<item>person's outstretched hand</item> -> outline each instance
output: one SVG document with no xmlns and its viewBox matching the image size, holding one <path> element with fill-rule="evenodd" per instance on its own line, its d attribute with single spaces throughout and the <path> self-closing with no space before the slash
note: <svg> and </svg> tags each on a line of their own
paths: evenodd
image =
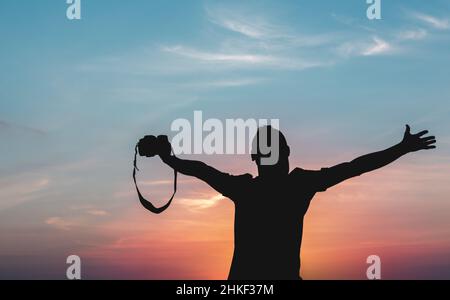
<svg viewBox="0 0 450 300">
<path fill-rule="evenodd" d="M 436 147 L 435 145 L 436 141 L 435 136 L 426 136 L 428 133 L 428 129 L 415 134 L 411 134 L 409 125 L 406 125 L 406 128 L 403 139 L 401 143 L 404 148 L 406 152 L 413 152 L 421 150 L 435 149 Z"/>
</svg>

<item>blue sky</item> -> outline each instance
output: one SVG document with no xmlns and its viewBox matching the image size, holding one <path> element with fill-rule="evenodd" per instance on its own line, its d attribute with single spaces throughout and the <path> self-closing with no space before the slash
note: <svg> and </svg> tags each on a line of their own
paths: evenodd
<svg viewBox="0 0 450 300">
<path fill-rule="evenodd" d="M 82 21 L 68 21 L 65 17 L 66 4 L 62 1 L 1 1 L 1 35 L 3 40 L 0 52 L 2 68 L 1 78 L 2 122 L 31 135 L 37 139 L 34 154 L 44 161 L 66 160 L 71 157 L 90 155 L 95 147 L 111 142 L 117 145 L 120 138 L 127 145 L 150 128 L 157 132 L 166 132 L 172 120 L 180 116 L 192 118 L 193 109 L 200 109 L 214 117 L 252 117 L 257 118 L 280 117 L 288 126 L 311 127 L 344 126 L 364 122 L 363 126 L 351 126 L 353 134 L 362 136 L 380 131 L 395 130 L 405 122 L 417 122 L 435 115 L 442 120 L 448 111 L 448 2 L 435 0 L 433 5 L 425 5 L 423 1 L 383 1 L 381 21 L 367 21 L 365 1 L 356 0 L 339 3 L 332 1 L 286 1 L 281 4 L 271 1 L 221 1 L 160 2 L 136 1 L 125 6 L 119 1 L 82 1 Z M 29 152 L 15 149 L 3 156 L 2 164 L 14 169 L 29 160 Z"/>
<path fill-rule="evenodd" d="M 51 227 L 70 228 L 77 222 L 93 226 L 102 225 L 100 218 L 121 219 L 120 212 L 129 205 L 119 195 L 130 187 L 131 156 L 136 140 L 146 134 L 170 133 L 170 123 L 177 118 L 192 119 L 194 110 L 203 110 L 205 118 L 280 118 L 280 124 L 292 146 L 297 149 L 291 160 L 315 168 L 349 159 L 356 155 L 389 146 L 400 139 L 404 124 L 408 122 L 416 129 L 429 128 L 438 138 L 440 148 L 431 155 L 407 161 L 412 164 L 449 164 L 450 62 L 450 2 L 443 0 L 427 1 L 382 1 L 382 21 L 369 21 L 366 17 L 367 5 L 364 0 L 336 1 L 157 1 L 82 0 L 82 21 L 66 20 L 66 3 L 62 0 L 43 1 L 1 0 L 0 7 L 0 136 L 3 141 L 0 146 L 0 229 L 3 233 L 1 246 L 17 240 L 17 245 L 28 245 L 25 236 L 33 230 L 47 236 L 50 242 L 62 237 Z M 245 164 L 229 166 L 225 157 L 202 157 L 229 172 L 244 172 L 243 167 L 253 168 L 246 157 L 237 157 Z M 102 237 L 78 232 L 75 239 L 84 245 Z M 160 172 L 147 177 L 170 177 L 170 172 L 160 165 L 148 163 Z M 13 253 L 14 246 L 7 246 L 0 253 L 4 258 Z M 61 247 L 75 247 L 68 240 Z"/>
</svg>

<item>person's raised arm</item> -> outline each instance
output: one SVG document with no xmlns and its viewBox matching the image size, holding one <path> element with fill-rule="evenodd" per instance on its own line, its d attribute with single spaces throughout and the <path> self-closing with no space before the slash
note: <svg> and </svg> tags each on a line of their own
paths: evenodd
<svg viewBox="0 0 450 300">
<path fill-rule="evenodd" d="M 181 159 L 177 157 L 172 155 L 166 156 L 161 156 L 162 161 L 172 168 L 178 172 L 189 176 L 193 176 L 204 181 L 214 187 L 220 185 L 220 180 L 228 174 L 223 173 L 212 167 L 200 161 Z"/>
<path fill-rule="evenodd" d="M 158 154 L 163 162 L 178 172 L 188 176 L 192 176 L 204 181 L 216 190 L 222 194 L 226 192 L 225 190 L 228 186 L 228 184 L 232 177 L 231 175 L 224 173 L 200 161 L 189 160 L 181 159 L 171 154 L 172 149 L 170 143 L 167 138 L 159 139 L 158 143 Z"/>
<path fill-rule="evenodd" d="M 357 158 L 350 162 L 340 164 L 330 168 L 324 169 L 321 172 L 320 180 L 323 187 L 325 189 L 341 182 L 347 179 L 381 168 L 391 163 L 406 154 L 422 150 L 434 149 L 436 141 L 435 136 L 426 136 L 428 133 L 427 129 L 416 134 L 411 134 L 409 125 L 406 125 L 404 136 L 401 142 L 385 150 L 365 155 Z"/>
</svg>

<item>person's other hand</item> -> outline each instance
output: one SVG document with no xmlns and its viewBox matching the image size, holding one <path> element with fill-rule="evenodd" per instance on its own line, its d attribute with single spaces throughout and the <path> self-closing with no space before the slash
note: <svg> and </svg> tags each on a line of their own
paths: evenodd
<svg viewBox="0 0 450 300">
<path fill-rule="evenodd" d="M 415 134 L 411 134 L 409 125 L 406 125 L 406 127 L 403 139 L 401 143 L 404 148 L 406 152 L 413 152 L 421 150 L 435 149 L 436 147 L 435 145 L 436 141 L 435 136 L 426 136 L 428 133 L 428 129 Z"/>
</svg>

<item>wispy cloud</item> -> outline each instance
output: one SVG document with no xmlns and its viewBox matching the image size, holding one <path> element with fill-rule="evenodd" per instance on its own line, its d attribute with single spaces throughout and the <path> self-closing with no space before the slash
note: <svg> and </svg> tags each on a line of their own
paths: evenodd
<svg viewBox="0 0 450 300">
<path fill-rule="evenodd" d="M 428 33 L 427 30 L 423 29 L 424 28 L 420 28 L 418 29 L 412 30 L 408 30 L 402 31 L 397 34 L 397 37 L 401 40 L 421 40 L 427 37 Z"/>
<path fill-rule="evenodd" d="M 371 45 L 366 49 L 362 52 L 362 55 L 367 56 L 377 55 L 381 54 L 386 53 L 392 50 L 392 45 L 378 37 L 373 37 L 373 44 Z"/>
<path fill-rule="evenodd" d="M 154 180 L 140 181 L 137 183 L 141 186 L 158 186 L 173 185 L 173 179 L 169 179 L 171 180 Z M 177 181 L 179 184 L 184 183 L 191 183 L 196 181 L 192 179 L 178 179 Z M 133 191 L 134 194 L 134 188 L 132 191 Z"/>
<path fill-rule="evenodd" d="M 225 18 L 222 16 L 217 15 L 219 14 L 214 14 L 209 11 L 209 16 L 211 22 L 226 29 L 243 35 L 252 38 L 259 39 L 263 39 L 267 38 L 274 37 L 275 32 L 273 28 L 269 28 L 266 24 L 259 23 L 259 24 L 253 22 L 249 22 L 243 19 L 231 18 Z"/>
<path fill-rule="evenodd" d="M 85 214 L 95 216 L 105 216 L 110 214 L 108 211 L 101 209 L 96 208 L 96 206 L 91 204 L 84 204 L 80 205 L 73 205 L 68 208 L 73 211 L 85 213 Z"/>
<path fill-rule="evenodd" d="M 241 36 L 258 41 L 260 46 L 264 48 L 312 47 L 327 44 L 335 40 L 336 34 L 307 34 L 295 32 L 292 28 L 270 22 L 265 17 L 258 15 L 254 15 L 250 16 L 237 10 L 215 9 L 207 8 L 206 13 L 210 22 L 231 32 L 240 34 Z"/>
<path fill-rule="evenodd" d="M 184 86 L 191 88 L 219 88 L 224 87 L 222 88 L 233 87 L 239 87 L 252 85 L 259 84 L 265 81 L 265 79 L 259 78 L 237 78 L 233 79 L 220 79 L 209 81 L 198 82 L 190 83 L 186 83 Z"/>
<path fill-rule="evenodd" d="M 330 63 L 316 60 L 297 57 L 282 56 L 241 53 L 210 52 L 182 46 L 175 46 L 171 47 L 163 47 L 163 51 L 204 63 L 211 63 L 228 67 L 240 68 L 251 67 L 275 68 L 282 69 L 301 70 L 309 68 L 323 66 Z M 223 81 L 221 86 L 225 86 Z"/>
<path fill-rule="evenodd" d="M 34 199 L 41 196 L 40 192 L 47 190 L 50 185 L 50 179 L 46 177 L 38 178 L 30 177 L 16 176 L 16 177 L 0 180 L 0 199 L 3 201 L 0 201 L 0 210 L 14 206 Z"/>
<path fill-rule="evenodd" d="M 372 56 L 386 54 L 392 51 L 394 47 L 392 44 L 378 37 L 372 37 L 371 41 L 363 41 L 365 42 L 358 41 L 348 42 L 344 43 L 338 47 L 338 52 L 342 55 L 347 57 L 354 56 Z"/>
<path fill-rule="evenodd" d="M 280 26 L 272 24 L 262 17 L 253 15 L 253 16 L 246 15 L 237 9 L 230 10 L 230 9 L 207 7 L 206 10 L 207 17 L 210 22 L 229 31 L 242 35 L 249 38 L 263 40 L 279 38 L 285 35 L 285 30 Z"/>
<path fill-rule="evenodd" d="M 338 47 L 338 53 L 346 57 L 353 56 L 375 56 L 383 54 L 392 54 L 399 53 L 403 53 L 412 45 L 404 45 L 408 41 L 418 41 L 426 39 L 432 33 L 427 30 L 417 26 L 398 31 L 389 28 L 372 37 L 370 41 L 367 41 L 366 34 L 362 35 L 354 30 L 361 29 L 365 31 L 375 32 L 375 29 L 362 25 L 354 18 L 332 13 L 331 17 L 337 22 L 353 28 L 348 41 L 341 43 Z M 449 19 L 439 18 L 426 14 L 415 12 L 406 12 L 409 17 L 427 24 L 433 28 L 442 30 L 450 28 Z"/>
<path fill-rule="evenodd" d="M 44 221 L 45 224 L 59 230 L 68 231 L 78 227 L 84 226 L 90 223 L 95 222 L 95 217 L 104 217 L 110 215 L 108 211 L 100 209 L 90 209 L 81 212 L 81 214 L 75 214 L 69 217 L 54 216 L 46 218 Z"/>
<path fill-rule="evenodd" d="M 231 54 L 225 53 L 218 53 L 201 51 L 194 49 L 181 46 L 175 46 L 171 47 L 164 47 L 163 50 L 167 52 L 190 58 L 202 61 L 209 62 L 241 63 L 252 64 L 262 64 L 274 62 L 274 58 L 270 56 L 252 54 L 240 53 Z"/>
<path fill-rule="evenodd" d="M 76 224 L 72 222 L 64 219 L 60 217 L 50 217 L 45 220 L 45 224 L 46 224 L 53 227 L 57 229 L 66 231 L 71 229 L 71 228 Z"/>
<path fill-rule="evenodd" d="M 105 216 L 110 214 L 107 211 L 103 210 L 90 210 L 86 212 L 89 214 L 95 216 Z"/>
<path fill-rule="evenodd" d="M 188 207 L 189 209 L 196 210 L 200 210 L 209 208 L 214 206 L 221 200 L 225 198 L 222 195 L 218 194 L 211 197 L 202 199 L 203 198 L 199 198 L 189 199 L 191 198 L 178 199 L 177 202 Z"/>
<path fill-rule="evenodd" d="M 266 15 L 258 12 L 246 13 L 245 7 L 235 7 L 231 9 L 224 6 L 205 8 L 206 18 L 212 25 L 213 34 L 208 38 L 208 42 L 200 45 L 192 44 L 161 44 L 150 51 L 139 52 L 115 61 L 114 66 L 120 72 L 131 69 L 133 74 L 146 75 L 162 74 L 169 75 L 186 75 L 194 73 L 208 74 L 208 81 L 195 79 L 186 80 L 184 84 L 176 83 L 177 88 L 209 89 L 214 88 L 228 88 L 252 85 L 262 82 L 251 78 L 240 78 L 228 72 L 239 70 L 292 70 L 299 71 L 312 68 L 332 66 L 346 58 L 357 56 L 374 57 L 387 54 L 403 53 L 411 44 L 403 47 L 402 42 L 424 40 L 430 34 L 423 28 L 400 31 L 388 30 L 369 39 L 366 32 L 374 30 L 352 18 L 335 14 L 330 14 L 336 21 L 361 30 L 346 30 L 315 33 L 311 32 L 299 32 L 297 28 L 290 26 L 282 21 L 278 23 Z M 442 28 L 446 26 L 446 22 L 432 17 L 418 14 L 418 16 Z M 107 63 L 105 68 L 111 68 L 111 64 Z M 264 80 L 271 80 L 268 75 Z M 151 89 L 153 95 L 156 89 Z"/>
<path fill-rule="evenodd" d="M 146 186 L 154 186 L 167 185 L 171 185 L 173 184 L 173 180 L 152 180 L 154 181 L 149 181 L 139 182 L 139 185 Z"/>
<path fill-rule="evenodd" d="M 430 15 L 422 13 L 415 12 L 411 14 L 416 19 L 421 21 L 436 29 L 442 30 L 446 30 L 450 29 L 450 23 L 449 19 L 445 18 L 440 18 Z"/>
<path fill-rule="evenodd" d="M 341 15 L 334 13 L 332 13 L 331 16 L 336 22 L 349 26 L 365 30 L 366 31 L 373 32 L 376 30 L 372 28 L 364 25 L 362 25 L 354 18 L 347 16 Z"/>
</svg>

